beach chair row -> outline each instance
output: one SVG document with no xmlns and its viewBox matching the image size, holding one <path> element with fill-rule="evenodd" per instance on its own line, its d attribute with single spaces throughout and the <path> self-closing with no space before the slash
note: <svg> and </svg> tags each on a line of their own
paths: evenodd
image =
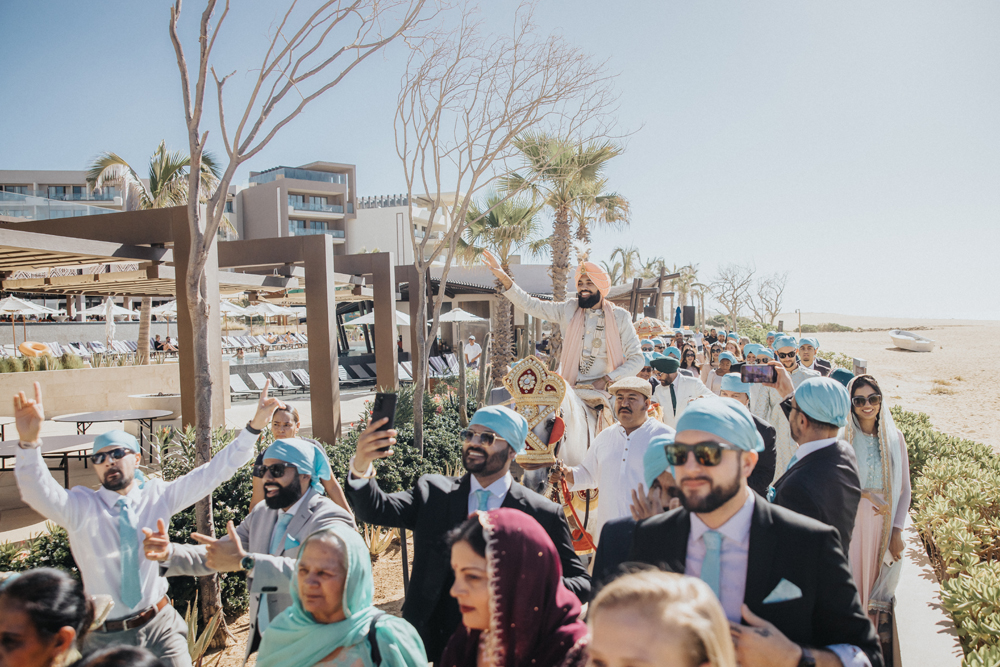
<svg viewBox="0 0 1000 667">
<path fill-rule="evenodd" d="M 222 347 L 224 351 L 233 352 L 240 349 L 249 350 L 255 350 L 263 346 L 269 349 L 292 349 L 304 347 L 309 343 L 305 334 L 289 334 L 284 335 L 278 340 L 273 343 L 269 342 L 264 336 L 222 336 Z"/>
<path fill-rule="evenodd" d="M 67 343 L 47 342 L 46 345 L 53 356 L 61 356 L 68 353 L 76 355 L 82 358 L 89 358 L 94 354 L 135 354 L 138 348 L 136 341 L 116 341 L 111 341 L 111 347 L 100 341 Z M 0 349 L 1 356 L 23 356 L 15 345 L 3 345 Z"/>
<path fill-rule="evenodd" d="M 249 382 L 243 379 L 240 375 L 230 374 L 230 385 L 231 393 L 234 398 L 245 397 L 256 397 L 260 392 L 269 378 L 271 382 L 269 393 L 283 395 L 288 392 L 295 393 L 299 392 L 303 393 L 309 390 L 310 380 L 308 372 L 303 369 L 296 369 L 288 372 L 289 376 L 283 371 L 273 371 L 266 373 L 248 373 Z"/>
</svg>

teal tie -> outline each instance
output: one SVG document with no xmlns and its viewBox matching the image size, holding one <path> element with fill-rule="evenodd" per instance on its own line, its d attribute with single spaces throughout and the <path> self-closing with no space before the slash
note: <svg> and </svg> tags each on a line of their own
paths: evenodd
<svg viewBox="0 0 1000 667">
<path fill-rule="evenodd" d="M 281 514 L 276 523 L 271 539 L 269 551 L 270 555 L 280 555 L 283 550 L 283 545 L 287 533 L 287 529 L 292 517 L 291 513 L 286 512 Z"/>
<path fill-rule="evenodd" d="M 797 455 L 793 455 L 788 464 L 786 467 L 786 472 L 797 463 L 798 460 Z"/>
<path fill-rule="evenodd" d="M 676 416 L 676 412 L 677 402 L 675 390 L 674 385 L 671 383 L 669 386 L 670 392 L 673 411 L 673 415 Z"/>
<path fill-rule="evenodd" d="M 139 545 L 134 517 L 127 498 L 122 497 L 116 504 L 120 511 L 119 518 L 119 529 L 122 575 L 121 600 L 130 608 L 135 608 L 140 602 L 142 598 L 139 573 Z"/>
<path fill-rule="evenodd" d="M 491 492 L 485 489 L 478 489 L 474 491 L 474 495 L 476 496 L 478 505 L 477 510 L 485 512 L 488 511 L 488 503 L 489 499 L 492 494 Z"/>
<path fill-rule="evenodd" d="M 721 553 L 722 534 L 714 530 L 709 530 L 702 535 L 707 548 L 701 571 L 700 577 L 712 590 L 721 602 L 720 587 Z"/>
</svg>

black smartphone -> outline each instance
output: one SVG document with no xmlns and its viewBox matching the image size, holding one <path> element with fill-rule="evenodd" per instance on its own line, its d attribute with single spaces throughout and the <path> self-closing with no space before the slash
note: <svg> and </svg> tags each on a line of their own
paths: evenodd
<svg viewBox="0 0 1000 667">
<path fill-rule="evenodd" d="M 740 370 L 741 381 L 745 383 L 775 383 L 777 380 L 777 371 L 776 367 L 765 364 L 744 364 Z"/>
<path fill-rule="evenodd" d="M 371 422 L 374 423 L 383 418 L 388 418 L 387 422 L 376 429 L 378 430 L 387 430 L 395 428 L 395 416 L 397 404 L 397 394 L 393 393 L 386 393 L 378 392 L 375 396 L 372 408 L 371 418 Z M 379 451 L 387 451 L 390 447 L 385 447 Z"/>
</svg>

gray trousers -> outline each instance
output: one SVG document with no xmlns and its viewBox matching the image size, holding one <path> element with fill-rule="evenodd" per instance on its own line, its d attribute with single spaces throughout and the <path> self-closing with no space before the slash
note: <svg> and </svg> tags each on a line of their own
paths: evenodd
<svg viewBox="0 0 1000 667">
<path fill-rule="evenodd" d="M 147 624 L 139 628 L 116 632 L 101 632 L 97 631 L 89 633 L 86 639 L 86 652 L 108 647 L 121 645 L 134 646 L 146 648 L 166 664 L 172 667 L 193 667 L 187 644 L 187 625 L 173 606 L 167 605 Z"/>
</svg>

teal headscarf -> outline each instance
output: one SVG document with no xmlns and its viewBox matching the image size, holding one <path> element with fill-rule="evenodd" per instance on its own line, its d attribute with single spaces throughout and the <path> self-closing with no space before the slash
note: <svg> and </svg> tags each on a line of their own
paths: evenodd
<svg viewBox="0 0 1000 667">
<path fill-rule="evenodd" d="M 733 364 L 738 363 L 738 361 L 734 355 L 728 352 L 722 352 L 719 357 L 719 361 L 725 360 L 729 360 Z"/>
<path fill-rule="evenodd" d="M 653 341 L 649 339 L 643 339 L 641 340 L 640 341 L 640 346 L 647 344 L 651 345 L 652 346 L 653 345 Z"/>
<path fill-rule="evenodd" d="M 758 355 L 763 348 L 763 346 L 755 343 L 750 343 L 743 348 L 743 352 L 745 356 L 751 354 Z"/>
<path fill-rule="evenodd" d="M 761 349 L 754 353 L 757 357 L 765 356 L 772 360 L 776 359 L 775 358 L 775 354 L 771 349 L 767 348 L 761 347 Z"/>
<path fill-rule="evenodd" d="M 773 340 L 772 349 L 776 351 L 786 347 L 791 347 L 797 350 L 798 348 L 798 343 L 793 336 L 786 335 L 782 335 Z"/>
<path fill-rule="evenodd" d="M 643 352 L 644 362 L 644 366 L 651 366 L 652 354 L 653 353 Z"/>
<path fill-rule="evenodd" d="M 842 428 L 847 425 L 850 412 L 850 398 L 844 385 L 837 381 L 827 377 L 810 377 L 799 385 L 795 392 L 795 402 L 802 411 L 814 420 Z"/>
<path fill-rule="evenodd" d="M 690 430 L 697 430 L 711 433 L 731 443 L 743 451 L 764 451 L 764 442 L 756 427 L 752 414 L 745 406 L 734 399 L 710 396 L 691 402 L 678 421 L 676 429 L 677 433 Z"/>
<path fill-rule="evenodd" d="M 325 493 L 320 480 L 329 480 L 332 476 L 331 468 L 326 458 L 320 454 L 314 443 L 298 438 L 289 438 L 277 440 L 265 450 L 263 459 L 276 459 L 291 464 L 302 474 L 311 476 L 310 487 L 321 493 Z"/>
<path fill-rule="evenodd" d="M 664 354 L 667 356 L 671 356 L 679 360 L 682 358 L 681 350 L 674 346 L 670 346 L 665 349 Z"/>
<path fill-rule="evenodd" d="M 527 447 L 525 441 L 528 431 L 528 424 L 524 417 L 515 411 L 503 406 L 485 406 L 476 410 L 469 425 L 480 425 L 492 430 L 506 441 L 511 448 L 518 454 L 524 453 Z"/>
<path fill-rule="evenodd" d="M 97 454 L 100 450 L 110 446 L 119 447 L 126 449 L 135 453 L 141 453 L 141 449 L 137 439 L 130 434 L 122 430 L 113 430 L 98 435 L 95 439 L 92 451 L 92 454 Z M 143 472 L 137 468 L 134 473 L 134 477 L 139 481 L 140 487 L 144 485 L 147 479 Z"/>
<path fill-rule="evenodd" d="M 333 525 L 309 536 L 304 542 L 292 574 L 290 592 L 293 603 L 273 620 L 263 635 L 257 662 L 258 667 L 312 667 L 338 648 L 352 646 L 362 642 L 368 647 L 367 637 L 372 619 L 380 612 L 373 606 L 373 581 L 370 554 L 363 540 L 354 529 L 347 526 Z M 343 608 L 347 618 L 339 622 L 326 624 L 316 622 L 313 616 L 303 608 L 298 589 L 297 568 L 310 540 L 320 535 L 331 535 L 340 542 L 346 557 L 346 574 L 343 597 Z M 403 619 L 384 614 L 378 622 L 377 638 L 382 664 L 392 667 L 426 667 L 428 661 L 423 643 L 413 626 Z"/>
<path fill-rule="evenodd" d="M 799 345 L 800 349 L 803 345 L 811 345 L 814 349 L 818 350 L 820 347 L 818 339 L 814 337 L 804 337 L 800 339 L 798 347 Z"/>
<path fill-rule="evenodd" d="M 674 433 L 657 435 L 652 438 L 643 457 L 644 477 L 647 493 L 661 473 L 669 470 L 674 476 L 674 467 L 667 462 L 665 450 L 666 446 L 674 443 Z"/>
<path fill-rule="evenodd" d="M 740 373 L 729 373 L 724 375 L 721 382 L 721 390 L 726 391 L 749 394 L 751 385 L 747 383 L 742 382 Z"/>
</svg>

